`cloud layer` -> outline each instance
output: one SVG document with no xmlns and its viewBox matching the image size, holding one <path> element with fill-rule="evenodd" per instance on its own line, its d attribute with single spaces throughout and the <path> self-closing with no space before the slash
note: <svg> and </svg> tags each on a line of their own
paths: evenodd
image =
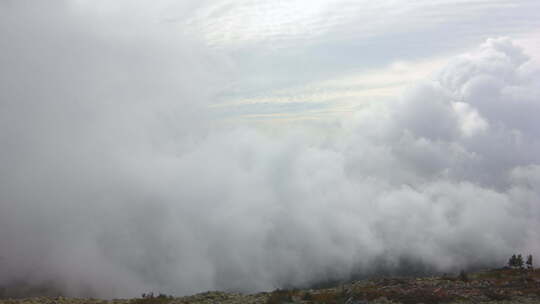
<svg viewBox="0 0 540 304">
<path fill-rule="evenodd" d="M 36 284 L 52 282 L 69 295 L 132 296 L 151 290 L 180 295 L 213 289 L 253 291 L 313 283 L 374 271 L 374 264 L 394 269 L 408 258 L 437 270 L 448 271 L 483 264 L 499 265 L 516 250 L 539 254 L 540 142 L 540 69 L 519 47 L 507 38 L 491 39 L 469 53 L 454 58 L 432 78 L 418 84 L 391 102 L 367 104 L 352 119 L 330 124 L 300 126 L 274 133 L 244 126 L 221 129 L 210 123 L 204 108 L 216 87 L 228 83 L 229 61 L 188 38 L 173 40 L 160 23 L 132 35 L 113 18 L 100 21 L 109 31 L 94 28 L 89 17 L 64 5 L 23 9 L 8 1 L 0 26 L 3 39 L 0 78 L 0 168 L 0 285 L 19 279 Z M 40 25 L 39 35 L 32 27 Z"/>
</svg>

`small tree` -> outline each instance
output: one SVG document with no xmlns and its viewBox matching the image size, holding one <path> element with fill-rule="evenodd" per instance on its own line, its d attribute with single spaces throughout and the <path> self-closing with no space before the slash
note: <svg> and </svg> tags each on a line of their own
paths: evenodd
<svg viewBox="0 0 540 304">
<path fill-rule="evenodd" d="M 508 265 L 511 268 L 515 268 L 517 265 L 517 258 L 515 254 L 513 255 L 509 258 Z"/>
<path fill-rule="evenodd" d="M 531 254 L 529 255 L 528 255 L 526 263 L 527 267 L 527 269 L 533 269 L 533 258 Z"/>
<path fill-rule="evenodd" d="M 520 253 L 517 257 L 516 262 L 516 266 L 521 269 L 523 269 L 523 267 L 524 263 L 523 258 L 521 254 Z"/>
</svg>

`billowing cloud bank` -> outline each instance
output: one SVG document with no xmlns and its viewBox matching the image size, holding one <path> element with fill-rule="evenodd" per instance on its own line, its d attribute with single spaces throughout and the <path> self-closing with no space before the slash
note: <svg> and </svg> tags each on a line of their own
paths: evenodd
<svg viewBox="0 0 540 304">
<path fill-rule="evenodd" d="M 220 131 L 208 126 L 203 113 L 205 95 L 201 91 L 219 79 L 208 67 L 194 65 L 189 54 L 178 56 L 185 44 L 146 49 L 129 41 L 113 43 L 83 26 L 73 29 L 58 29 L 54 37 L 32 37 L 21 16 L 13 16 L 18 35 L 5 50 L 0 75 L 0 147 L 0 285 L 18 279 L 38 284 L 52 281 L 69 295 L 132 296 L 151 290 L 180 294 L 216 289 L 251 291 L 313 283 L 328 278 L 348 277 L 353 272 L 371 271 L 378 262 L 395 268 L 403 258 L 411 258 L 443 272 L 486 263 L 500 266 L 508 255 L 517 251 L 539 254 L 540 200 L 540 70 L 510 39 L 489 39 L 474 52 L 455 58 L 431 80 L 424 81 L 393 102 L 366 105 L 353 119 L 321 131 L 321 138 L 297 129 L 273 136 L 259 130 L 241 127 Z M 42 21 L 44 27 L 54 27 L 58 24 Z M 185 85 L 170 86 L 167 81 Z"/>
</svg>

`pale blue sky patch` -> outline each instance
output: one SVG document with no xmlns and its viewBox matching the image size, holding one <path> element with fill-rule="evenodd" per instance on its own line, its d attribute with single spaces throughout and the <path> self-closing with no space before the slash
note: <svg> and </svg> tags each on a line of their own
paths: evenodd
<svg viewBox="0 0 540 304">
<path fill-rule="evenodd" d="M 319 102 L 324 94 L 335 96 L 335 89 L 330 89 L 323 84 L 330 82 L 342 86 L 336 83 L 352 74 L 367 75 L 370 71 L 383 69 L 406 61 L 410 70 L 421 70 L 424 76 L 434 67 L 426 67 L 424 62 L 433 61 L 443 62 L 445 58 L 467 50 L 490 37 L 503 36 L 523 36 L 540 27 L 540 2 L 531 0 L 505 1 L 329 1 L 322 0 L 316 1 L 295 0 L 295 1 L 210 1 L 196 9 L 190 17 L 174 19 L 177 26 L 199 38 L 210 46 L 229 56 L 236 67 L 233 91 L 223 91 L 221 95 L 228 95 L 227 101 L 259 98 L 252 95 L 264 95 L 265 103 L 274 98 L 278 104 L 288 97 L 292 102 L 305 95 Z M 418 78 L 396 73 L 387 73 L 387 79 L 373 85 L 359 83 L 347 90 L 356 92 L 357 102 L 361 102 L 362 96 L 379 96 L 379 93 L 367 94 L 369 90 L 376 91 L 382 87 L 393 87 L 385 93 L 397 94 L 396 87 L 402 88 Z M 310 87 L 301 93 L 299 87 Z M 287 96 L 283 91 L 288 91 L 292 94 Z M 312 100 L 302 97 L 306 103 Z M 280 106 L 276 103 L 276 113 Z"/>
</svg>

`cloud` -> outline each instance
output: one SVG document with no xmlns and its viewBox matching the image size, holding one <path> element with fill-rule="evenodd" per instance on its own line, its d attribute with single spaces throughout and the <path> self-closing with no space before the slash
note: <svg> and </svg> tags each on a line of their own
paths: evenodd
<svg viewBox="0 0 540 304">
<path fill-rule="evenodd" d="M 281 133 L 240 126 L 224 128 L 209 121 L 204 109 L 216 90 L 229 84 L 227 59 L 189 39 L 163 29 L 161 23 L 142 23 L 150 28 L 134 33 L 122 25 L 122 13 L 98 23 L 111 31 L 90 27 L 96 15 L 71 10 L 63 5 L 26 10 L 20 2 L 10 2 L 9 12 L 0 19 L 3 54 L 0 75 L 0 146 L 0 227 L 1 285 L 19 279 L 35 284 L 52 282 L 68 295 L 133 296 L 151 290 L 179 295 L 214 289 L 252 291 L 307 284 L 375 271 L 378 263 L 397 270 L 404 259 L 411 259 L 435 270 L 448 271 L 484 264 L 501 265 L 515 250 L 538 255 L 539 208 L 540 140 L 538 131 L 539 67 L 508 38 L 490 39 L 474 51 L 455 58 L 431 79 L 426 79 L 395 100 L 367 105 L 357 112 L 354 119 L 328 124 L 293 127 Z M 32 28 L 39 24 L 39 34 Z"/>
<path fill-rule="evenodd" d="M 529 0 L 522 0 L 509 4 L 504 1 L 482 1 L 478 2 L 445 0 L 434 2 L 423 1 L 412 3 L 400 1 L 380 1 L 375 3 L 370 1 L 330 1 L 326 0 L 308 1 L 304 0 L 264 2 L 247 0 L 239 1 L 222 0 L 209 2 L 198 7 L 190 18 L 185 19 L 170 17 L 170 19 L 186 25 L 189 30 L 201 33 L 209 45 L 226 48 L 249 47 L 253 44 L 261 43 L 273 48 L 281 48 L 290 44 L 298 45 L 327 43 L 329 39 L 334 43 L 348 43 L 357 40 L 366 40 L 373 44 L 382 38 L 391 40 L 398 35 L 413 31 L 416 36 L 445 28 L 451 32 L 446 34 L 452 36 L 458 33 L 463 34 L 464 30 L 463 26 L 452 26 L 463 22 L 472 23 L 480 32 L 493 24 L 504 33 L 530 28 L 531 23 L 537 23 L 531 18 L 513 19 L 508 17 L 516 14 L 528 16 L 531 9 L 538 8 L 538 4 Z M 467 35 L 478 35 L 477 31 Z"/>
</svg>

